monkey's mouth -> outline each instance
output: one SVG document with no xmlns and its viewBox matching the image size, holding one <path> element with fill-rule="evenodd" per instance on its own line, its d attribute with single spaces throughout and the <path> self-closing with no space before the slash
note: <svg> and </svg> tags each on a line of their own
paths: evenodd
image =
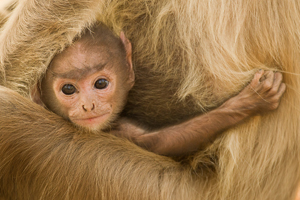
<svg viewBox="0 0 300 200">
<path fill-rule="evenodd" d="M 98 116 L 94 116 L 90 117 L 82 118 L 71 119 L 72 122 L 81 126 L 92 128 L 92 127 L 97 126 L 103 125 L 108 119 L 110 115 L 110 113 L 106 113 Z"/>
</svg>

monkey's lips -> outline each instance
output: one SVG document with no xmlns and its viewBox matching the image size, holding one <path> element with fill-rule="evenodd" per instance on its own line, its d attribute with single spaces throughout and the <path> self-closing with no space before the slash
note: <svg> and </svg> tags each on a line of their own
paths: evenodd
<svg viewBox="0 0 300 200">
<path fill-rule="evenodd" d="M 108 119 L 110 115 L 110 113 L 106 113 L 98 116 L 92 116 L 81 118 L 72 119 L 70 120 L 77 124 L 84 127 L 93 128 L 102 126 Z"/>
</svg>

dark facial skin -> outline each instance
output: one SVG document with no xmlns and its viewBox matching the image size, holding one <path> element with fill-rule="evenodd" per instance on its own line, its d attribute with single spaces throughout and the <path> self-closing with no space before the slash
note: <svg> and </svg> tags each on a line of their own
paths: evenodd
<svg viewBox="0 0 300 200">
<path fill-rule="evenodd" d="M 113 50 L 109 51 L 107 50 L 112 47 L 105 45 L 86 46 L 84 42 L 85 38 L 79 40 L 53 59 L 44 79 L 41 85 L 41 99 L 47 108 L 67 119 L 77 125 L 94 131 L 104 129 L 114 120 L 122 110 L 127 99 L 127 94 L 133 85 L 134 81 L 134 74 L 132 69 L 131 56 L 131 44 L 121 32 L 121 39 L 124 45 L 127 57 L 121 58 Z"/>
</svg>

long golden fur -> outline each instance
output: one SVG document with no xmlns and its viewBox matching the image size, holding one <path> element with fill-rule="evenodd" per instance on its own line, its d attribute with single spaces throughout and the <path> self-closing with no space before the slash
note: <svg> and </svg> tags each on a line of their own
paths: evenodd
<svg viewBox="0 0 300 200">
<path fill-rule="evenodd" d="M 183 163 L 147 152 L 122 139 L 105 134 L 95 136 L 75 131 L 68 123 L 2 87 L 0 95 L 1 110 L 0 125 L 0 195 L 8 199 L 192 199 L 277 199 L 281 200 L 293 199 L 300 179 L 300 112 L 300 5 L 297 0 L 266 0 L 262 1 L 244 0 L 205 0 L 201 1 L 189 0 L 184 1 L 174 0 L 106 0 L 59 0 L 55 1 L 41 0 L 20 0 L 19 4 L 14 10 L 4 26 L 0 36 L 0 83 L 5 86 L 29 98 L 32 90 L 44 74 L 53 56 L 72 43 L 73 39 L 97 20 L 104 22 L 118 34 L 122 29 L 133 45 L 133 59 L 136 75 L 136 84 L 130 93 L 128 104 L 123 114 L 154 128 L 178 122 L 194 115 L 214 108 L 242 89 L 258 69 L 277 70 L 283 72 L 287 90 L 278 109 L 274 112 L 252 118 L 244 123 L 227 131 L 206 150 L 196 153 Z M 27 131 L 23 126 L 27 123 L 32 124 Z M 40 119 L 45 115 L 48 119 Z"/>
</svg>

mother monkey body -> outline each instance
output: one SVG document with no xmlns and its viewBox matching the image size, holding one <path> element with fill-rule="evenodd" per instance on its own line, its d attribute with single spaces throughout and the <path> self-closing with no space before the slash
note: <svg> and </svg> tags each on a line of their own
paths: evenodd
<svg viewBox="0 0 300 200">
<path fill-rule="evenodd" d="M 133 45 L 133 63 L 136 73 L 136 83 L 129 95 L 128 103 L 123 115 L 137 120 L 154 129 L 181 121 L 202 112 L 215 108 L 240 91 L 260 68 L 283 71 L 287 90 L 277 111 L 250 119 L 243 124 L 231 129 L 204 151 L 198 152 L 183 163 L 176 162 L 166 157 L 156 155 L 143 150 L 125 140 L 107 134 L 91 135 L 74 129 L 60 118 L 25 100 L 14 102 L 12 96 L 16 95 L 2 89 L 1 100 L 1 116 L 0 131 L 0 181 L 0 195 L 7 199 L 185 199 L 293 199 L 300 175 L 299 168 L 300 153 L 299 140 L 300 116 L 298 115 L 300 82 L 294 74 L 300 74 L 299 36 L 300 18 L 298 14 L 300 10 L 297 0 L 287 1 L 231 1 L 227 0 L 207 1 L 196 1 L 156 0 L 146 1 L 135 0 L 102 2 L 98 0 L 83 1 L 44 1 L 22 0 L 15 9 L 4 26 L 0 36 L 1 84 L 18 92 L 28 98 L 33 87 L 45 72 L 52 57 L 58 52 L 71 43 L 73 39 L 98 18 L 117 32 L 123 29 Z M 46 133 L 42 131 L 50 127 L 53 131 Z M 17 121 L 15 115 L 20 117 Z"/>
</svg>

